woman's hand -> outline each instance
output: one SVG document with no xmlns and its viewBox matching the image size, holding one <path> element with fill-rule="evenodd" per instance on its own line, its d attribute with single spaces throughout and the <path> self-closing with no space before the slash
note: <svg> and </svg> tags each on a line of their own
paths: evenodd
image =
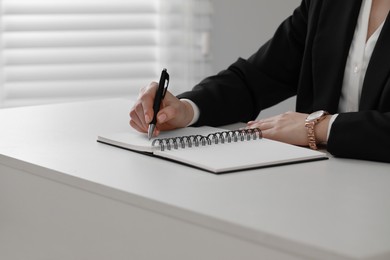
<svg viewBox="0 0 390 260">
<path fill-rule="evenodd" d="M 181 101 L 176 97 L 167 91 L 161 105 L 160 110 L 157 115 L 157 122 L 155 131 L 155 135 L 158 135 L 161 130 L 171 130 L 173 129 L 187 126 L 193 117 L 193 111 L 191 105 L 184 101 Z M 147 133 L 149 124 L 152 120 L 154 112 L 153 109 L 153 104 L 158 84 L 157 82 L 151 82 L 148 86 L 141 89 L 137 100 L 129 113 L 130 117 L 130 125 L 135 129 L 141 132 Z"/>
<path fill-rule="evenodd" d="M 295 112 L 288 112 L 272 117 L 260 120 L 247 122 L 247 128 L 259 128 L 262 132 L 262 136 L 266 138 L 283 142 L 296 145 L 304 146 L 308 146 L 308 138 L 307 131 L 305 125 L 305 120 L 308 114 L 299 113 Z M 330 116 L 328 115 L 325 119 L 319 122 L 315 127 L 315 132 L 317 143 L 321 143 L 326 142 L 328 127 Z"/>
</svg>

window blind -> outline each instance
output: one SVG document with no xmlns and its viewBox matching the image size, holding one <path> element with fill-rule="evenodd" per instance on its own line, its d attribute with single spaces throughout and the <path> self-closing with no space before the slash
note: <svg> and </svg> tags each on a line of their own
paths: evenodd
<svg viewBox="0 0 390 260">
<path fill-rule="evenodd" d="M 212 5 L 210 0 L 165 0 L 160 3 L 164 3 L 161 7 L 160 30 L 161 36 L 159 39 L 161 48 L 160 55 L 161 63 L 168 65 L 172 74 L 171 81 L 172 89 L 180 91 L 184 90 L 179 86 L 184 86 L 185 90 L 197 83 L 206 76 L 210 74 L 212 70 L 211 65 L 210 41 Z"/>
<path fill-rule="evenodd" d="M 206 73 L 210 56 L 207 52 L 207 36 L 211 27 L 210 21 L 211 5 L 208 0 L 130 0 L 113 0 L 107 1 L 95 0 L 1 0 L 1 30 L 0 41 L 1 69 L 0 90 L 2 107 L 38 104 L 107 97 L 123 97 L 135 95 L 141 87 L 158 78 L 162 68 L 167 67 L 173 78 L 177 75 L 173 90 L 180 91 L 187 88 Z M 200 29 L 195 20 L 205 21 Z"/>
</svg>

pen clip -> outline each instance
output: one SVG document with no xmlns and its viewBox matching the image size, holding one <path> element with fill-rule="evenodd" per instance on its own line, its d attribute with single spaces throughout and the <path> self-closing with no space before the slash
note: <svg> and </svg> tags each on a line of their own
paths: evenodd
<svg viewBox="0 0 390 260">
<path fill-rule="evenodd" d="M 164 88 L 162 96 L 162 98 L 164 98 L 168 88 L 169 82 L 169 75 L 165 70 L 165 79 Z"/>
</svg>

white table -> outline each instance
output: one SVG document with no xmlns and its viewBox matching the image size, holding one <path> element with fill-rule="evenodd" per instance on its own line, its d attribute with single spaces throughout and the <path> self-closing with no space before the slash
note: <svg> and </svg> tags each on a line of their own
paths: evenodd
<svg viewBox="0 0 390 260">
<path fill-rule="evenodd" d="M 0 110 L 0 259 L 225 259 L 390 259 L 390 164 L 334 158 L 328 160 L 217 175 L 182 165 L 97 143 L 96 138 L 98 134 L 128 129 L 128 114 L 132 101 L 119 99 L 7 109 Z"/>
</svg>

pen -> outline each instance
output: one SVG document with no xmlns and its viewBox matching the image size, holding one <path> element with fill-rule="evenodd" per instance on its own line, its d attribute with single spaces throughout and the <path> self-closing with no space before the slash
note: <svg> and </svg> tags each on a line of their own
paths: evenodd
<svg viewBox="0 0 390 260">
<path fill-rule="evenodd" d="M 149 141 L 152 137 L 156 126 L 157 118 L 157 114 L 159 111 L 161 103 L 166 93 L 168 87 L 169 81 L 169 74 L 167 73 L 167 69 L 163 68 L 160 79 L 158 88 L 156 92 L 156 94 L 153 105 L 153 109 L 154 113 L 152 121 L 149 124 L 148 133 L 148 135 Z"/>
</svg>

